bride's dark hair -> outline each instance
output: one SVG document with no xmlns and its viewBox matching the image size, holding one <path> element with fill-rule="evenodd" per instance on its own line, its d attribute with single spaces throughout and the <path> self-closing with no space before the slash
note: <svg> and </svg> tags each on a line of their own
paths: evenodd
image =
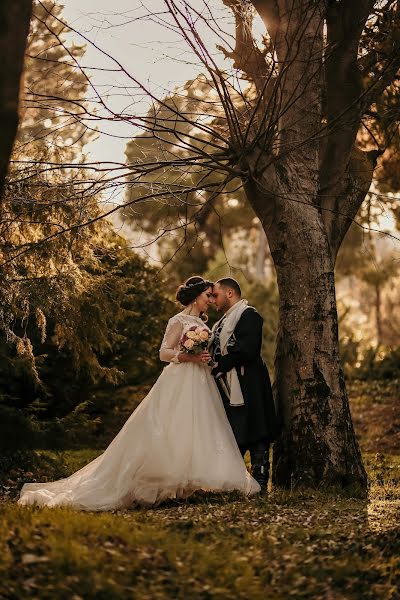
<svg viewBox="0 0 400 600">
<path fill-rule="evenodd" d="M 194 302 L 197 297 L 207 289 L 210 287 L 213 287 L 213 282 L 206 280 L 199 276 L 193 276 L 185 281 L 185 283 L 179 286 L 176 292 L 176 298 L 183 306 L 187 306 L 193 302 Z"/>
</svg>

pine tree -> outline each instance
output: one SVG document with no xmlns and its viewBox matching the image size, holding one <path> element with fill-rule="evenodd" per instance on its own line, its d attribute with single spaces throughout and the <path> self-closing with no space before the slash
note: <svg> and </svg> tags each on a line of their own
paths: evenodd
<svg viewBox="0 0 400 600">
<path fill-rule="evenodd" d="M 88 86 L 88 80 L 78 64 L 85 52 L 85 45 L 69 44 L 67 40 L 68 28 L 63 19 L 63 6 L 51 0 L 34 3 L 25 57 L 25 64 L 20 107 L 21 119 L 16 146 L 16 154 L 22 152 L 26 155 L 32 152 L 32 145 L 47 146 L 51 151 L 54 161 L 66 162 L 80 157 L 84 145 L 96 134 L 89 130 L 83 120 L 88 108 L 86 97 Z"/>
</svg>

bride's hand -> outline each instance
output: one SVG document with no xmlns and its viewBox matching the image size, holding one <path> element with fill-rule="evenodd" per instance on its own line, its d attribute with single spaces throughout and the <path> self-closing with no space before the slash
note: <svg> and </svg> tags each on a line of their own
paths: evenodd
<svg viewBox="0 0 400 600">
<path fill-rule="evenodd" d="M 200 362 L 207 364 L 212 360 L 212 357 L 208 351 L 209 350 L 205 350 L 199 355 L 200 359 Z"/>
<path fill-rule="evenodd" d="M 211 359 L 212 358 L 208 351 L 204 351 L 200 354 L 197 354 L 197 355 L 185 353 L 181 353 L 178 358 L 179 362 L 190 362 L 200 364 L 207 364 Z"/>
<path fill-rule="evenodd" d="M 206 350 L 201 353 L 202 354 L 194 355 L 188 355 L 192 357 L 192 362 L 197 363 L 201 363 L 206 364 L 211 360 L 211 356 L 207 350 Z"/>
</svg>

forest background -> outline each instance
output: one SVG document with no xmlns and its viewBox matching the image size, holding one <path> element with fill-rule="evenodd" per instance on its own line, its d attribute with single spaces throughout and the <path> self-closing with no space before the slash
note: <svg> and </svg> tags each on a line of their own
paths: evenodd
<svg viewBox="0 0 400 600">
<path fill-rule="evenodd" d="M 1 303 L 0 443 L 8 449 L 45 445 L 82 443 L 82 430 L 90 437 L 100 428 L 103 414 L 123 406 L 135 386 L 152 383 L 162 367 L 157 354 L 166 321 L 178 308 L 174 302 L 174 289 L 193 272 L 214 279 L 230 274 L 240 281 L 245 297 L 258 308 L 265 320 L 263 354 L 272 374 L 278 315 L 278 296 L 275 271 L 262 226 L 236 182 L 211 207 L 206 206 L 189 225 L 183 226 L 188 205 L 196 207 L 196 196 L 208 194 L 195 179 L 187 207 L 172 202 L 132 204 L 144 190 L 110 176 L 102 178 L 102 169 L 85 157 L 85 147 L 97 138 L 108 138 L 101 132 L 102 116 L 98 104 L 93 108 L 92 83 L 78 65 L 84 61 L 86 46 L 75 43 L 63 18 L 62 7 L 51 1 L 35 3 L 27 47 L 20 124 L 5 192 L 0 230 L 1 250 L 3 256 Z M 396 148 L 391 146 L 381 158 L 371 190 L 338 255 L 336 273 L 342 360 L 348 379 L 398 378 L 399 374 L 399 271 L 398 267 L 400 215 L 397 198 L 400 176 L 398 162 L 393 158 Z M 190 111 L 190 101 L 209 94 L 209 81 L 202 73 L 165 96 L 163 106 L 149 107 L 149 120 L 156 114 L 159 121 L 169 123 L 176 111 Z M 142 132 L 125 143 L 126 164 L 162 159 L 168 145 Z M 173 182 L 178 173 L 172 168 L 165 172 L 164 183 Z M 182 127 L 182 136 L 190 130 L 191 124 Z M 127 202 L 127 208 L 116 210 L 121 202 Z"/>
<path fill-rule="evenodd" d="M 194 272 L 213 279 L 230 274 L 239 280 L 247 299 L 264 315 L 264 356 L 273 378 L 279 304 L 275 266 L 260 220 L 247 202 L 235 170 L 222 194 L 212 194 L 224 180 L 217 167 L 206 180 L 183 149 L 189 142 L 199 154 L 206 148 L 203 167 L 211 155 L 210 118 L 217 138 L 224 140 L 225 130 L 222 112 L 202 115 L 197 129 L 185 119 L 216 96 L 208 75 L 186 57 L 168 36 L 163 46 L 154 38 L 150 44 L 157 48 L 159 81 L 151 81 L 144 91 L 100 45 L 100 32 L 109 31 L 116 41 L 121 28 L 146 23 L 163 26 L 164 12 L 146 12 L 144 3 L 134 10 L 106 11 L 87 14 L 87 29 L 64 17 L 72 12 L 51 0 L 34 1 L 20 95 L 20 122 L 2 201 L 0 224 L 0 597 L 83 598 L 243 598 L 293 598 L 394 600 L 399 593 L 399 486 L 400 426 L 398 412 L 400 381 L 399 251 L 400 247 L 399 172 L 398 3 L 385 0 L 375 2 L 362 42 L 373 51 L 374 69 L 364 65 L 365 79 L 394 75 L 364 118 L 356 142 L 376 164 L 372 185 L 340 249 L 335 269 L 341 356 L 355 429 L 369 479 L 368 496 L 348 497 L 354 489 L 326 490 L 317 484 L 305 489 L 273 486 L 267 495 L 250 501 L 231 495 L 203 495 L 159 507 L 96 515 L 60 509 L 26 510 L 14 502 L 24 481 L 47 481 L 69 475 L 101 452 L 148 391 L 163 367 L 157 356 L 167 319 L 179 309 L 174 300 L 176 286 Z M 167 54 L 189 74 L 168 89 L 161 75 Z M 212 3 L 221 24 L 231 25 L 235 7 L 248 4 L 226 0 Z M 149 45 L 144 28 L 128 45 L 143 72 L 141 49 Z M 253 96 L 251 85 L 240 95 L 231 94 L 238 114 Z M 224 46 L 211 55 L 220 66 L 235 59 Z M 268 40 L 260 34 L 257 40 L 264 60 L 268 53 Z M 346 2 L 328 2 L 329 6 L 346 6 Z M 318 466 L 318 454 L 307 457 Z M 151 98 L 143 112 L 143 97 Z M 178 184 L 186 191 L 183 203 Z M 237 78 L 236 90 L 245 83 Z"/>
</svg>

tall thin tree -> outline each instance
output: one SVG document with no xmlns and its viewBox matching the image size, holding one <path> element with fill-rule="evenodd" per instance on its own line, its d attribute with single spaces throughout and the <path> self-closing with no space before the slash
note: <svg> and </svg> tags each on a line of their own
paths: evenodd
<svg viewBox="0 0 400 600">
<path fill-rule="evenodd" d="M 24 56 L 32 8 L 32 0 L 16 0 L 11 3 L 1 0 L 0 5 L 0 126 L 1 131 L 0 142 L 0 196 L 2 192 L 10 157 L 19 122 L 19 94 L 24 61 Z"/>
</svg>

